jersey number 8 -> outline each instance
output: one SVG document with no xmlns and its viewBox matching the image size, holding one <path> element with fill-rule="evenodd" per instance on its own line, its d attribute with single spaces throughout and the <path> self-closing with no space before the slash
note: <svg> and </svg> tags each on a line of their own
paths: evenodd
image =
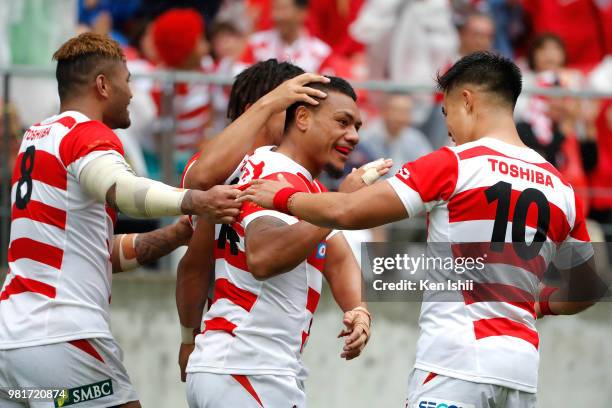
<svg viewBox="0 0 612 408">
<path fill-rule="evenodd" d="M 15 204 L 17 208 L 21 210 L 25 209 L 31 198 L 33 186 L 32 173 L 34 168 L 35 150 L 35 146 L 30 146 L 24 151 L 20 165 L 21 175 L 17 183 Z M 25 183 L 25 192 L 23 187 Z"/>
</svg>

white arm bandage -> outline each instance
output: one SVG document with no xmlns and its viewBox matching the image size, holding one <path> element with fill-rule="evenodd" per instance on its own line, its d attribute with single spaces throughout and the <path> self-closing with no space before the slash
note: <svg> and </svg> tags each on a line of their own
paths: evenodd
<svg viewBox="0 0 612 408">
<path fill-rule="evenodd" d="M 115 184 L 115 201 L 119 210 L 129 216 L 137 218 L 141 218 L 182 215 L 181 204 L 184 196 L 188 190 L 174 188 L 165 184 L 135 175 L 123 157 L 111 153 L 99 157 L 89 162 L 80 174 L 80 183 L 87 192 L 99 202 L 106 202 L 106 196 L 109 189 Z"/>
</svg>

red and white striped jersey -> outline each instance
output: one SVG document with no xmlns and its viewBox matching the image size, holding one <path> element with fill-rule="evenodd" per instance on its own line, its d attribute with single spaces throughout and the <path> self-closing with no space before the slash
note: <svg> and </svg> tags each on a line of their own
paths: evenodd
<svg viewBox="0 0 612 408">
<path fill-rule="evenodd" d="M 331 48 L 324 42 L 318 38 L 312 36 L 305 31 L 290 45 L 285 43 L 280 36 L 277 30 L 268 30 L 255 33 L 250 37 L 247 48 L 240 61 L 236 64 L 235 69 L 238 73 L 248 66 L 257 62 L 274 58 L 280 61 L 287 61 L 303 69 L 307 72 L 320 72 L 331 54 Z"/>
<path fill-rule="evenodd" d="M 564 243 L 582 241 L 583 260 L 588 259 L 592 253 L 584 218 L 573 190 L 556 169 L 532 149 L 511 145 L 493 138 L 485 138 L 456 147 L 443 148 L 406 165 L 389 181 L 411 216 L 428 212 L 428 243 L 447 243 L 448 256 L 457 257 L 462 256 L 483 257 L 487 274 L 474 274 L 474 290 L 460 292 L 457 301 L 435 301 L 435 295 L 425 293 L 419 321 L 421 332 L 417 347 L 416 368 L 474 382 L 495 384 L 532 393 L 536 392 L 537 384 L 539 340 L 535 325 L 534 301 L 537 297 L 539 281 L 551 261 L 564 269 L 575 265 L 560 264 Z M 522 257 L 516 245 L 531 244 L 537 233 L 546 241 L 537 252 Z M 486 293 L 495 297 L 480 296 Z"/>
<path fill-rule="evenodd" d="M 180 151 L 196 151 L 205 137 L 205 130 L 210 125 L 212 104 L 211 99 L 211 88 L 210 84 L 195 82 L 193 83 L 177 83 L 175 86 L 175 94 L 173 100 L 173 110 L 176 120 L 176 129 L 174 139 L 176 149 Z M 152 89 L 152 96 L 158 108 L 158 114 L 161 114 L 162 98 L 162 90 L 158 84 Z M 200 72 L 207 73 L 211 73 L 203 69 Z"/>
<path fill-rule="evenodd" d="M 279 212 L 267 210 L 248 202 L 243 207 L 239 221 L 231 225 L 218 225 L 215 253 L 215 283 L 213 304 L 203 317 L 203 332 L 196 337 L 196 348 L 190 357 L 187 372 L 206 372 L 251 375 L 260 374 L 302 376 L 301 352 L 308 337 L 314 313 L 320 297 L 326 244 L 323 240 L 313 253 L 293 270 L 262 281 L 256 280 L 249 271 L 246 260 L 244 232 L 250 222 L 260 217 L 267 216 L 280 219 L 289 224 L 299 222 L 296 218 Z M 323 191 L 322 185 L 315 181 L 307 170 L 286 156 L 271 150 L 271 145 L 256 150 L 243 167 L 239 183 L 243 184 L 254 178 L 268 178 L 281 173 L 301 191 L 318 192 Z"/>
<path fill-rule="evenodd" d="M 79 112 L 68 111 L 32 126 L 25 133 L 12 178 L 12 218 L 9 251 L 9 272 L 0 294 L 0 349 L 23 347 L 94 337 L 112 338 L 109 325 L 109 309 L 112 273 L 109 244 L 113 236 L 113 225 L 116 215 L 113 210 L 89 197 L 79 184 L 80 173 L 87 164 L 97 157 L 108 154 L 124 155 L 122 144 L 112 130 L 100 122 L 91 120 Z"/>
</svg>

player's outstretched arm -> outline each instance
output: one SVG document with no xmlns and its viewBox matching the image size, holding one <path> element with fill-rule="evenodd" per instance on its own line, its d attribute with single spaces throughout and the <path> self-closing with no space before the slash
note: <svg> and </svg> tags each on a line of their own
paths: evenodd
<svg viewBox="0 0 612 408">
<path fill-rule="evenodd" d="M 328 282 L 335 300 L 345 314 L 343 319 L 346 329 L 341 332 L 339 337 L 346 337 L 341 357 L 349 360 L 359 356 L 369 339 L 371 318 L 366 303 L 362 301 L 362 291 L 361 272 L 358 264 L 343 234 L 337 233 L 327 241 L 326 260 L 323 274 Z"/>
<path fill-rule="evenodd" d="M 316 82 L 329 82 L 328 78 L 316 74 L 306 73 L 286 81 L 260 99 L 218 135 L 206 143 L 205 148 L 206 152 L 200 156 L 193 165 L 185 180 L 186 187 L 204 190 L 218 184 L 222 184 L 231 172 L 235 169 L 246 154 L 252 150 L 256 136 L 272 115 L 282 112 L 294 103 L 302 101 L 316 106 L 319 102 L 314 97 L 323 99 L 327 95 L 319 90 L 303 86 L 309 83 Z"/>
<path fill-rule="evenodd" d="M 206 191 L 179 189 L 145 178 L 136 176 L 125 160 L 120 154 L 108 153 L 95 158 L 85 165 L 80 174 L 79 182 L 91 197 L 102 203 L 106 203 L 115 209 L 135 218 L 155 218 L 165 216 L 175 216 L 185 214 L 196 214 L 215 221 L 224 223 L 232 222 L 239 213 L 239 205 L 234 199 L 237 195 L 238 191 L 230 186 L 216 186 Z"/>
<path fill-rule="evenodd" d="M 135 234 L 120 234 L 114 236 L 111 254 L 111 260 L 113 273 L 123 272 L 132 270 L 142 265 L 153 262 L 168 254 L 180 246 L 187 245 L 192 235 L 192 229 L 186 216 L 183 216 L 177 223 L 145 233 Z"/>
<path fill-rule="evenodd" d="M 201 321 L 208 293 L 210 278 L 214 273 L 214 225 L 203 219 L 199 219 L 187 250 L 178 265 L 177 274 L 176 290 L 175 294 L 178 314 L 181 327 L 181 343 L 178 360 L 181 376 L 181 381 L 186 382 L 186 375 L 185 371 L 189 357 L 194 347 L 194 334 L 199 331 Z"/>
<path fill-rule="evenodd" d="M 363 229 L 370 228 L 400 220 L 408 217 L 405 207 L 400 199 L 388 182 L 384 181 L 363 188 L 350 194 L 342 193 L 323 193 L 317 194 L 301 193 L 294 189 L 280 174 L 279 181 L 259 179 L 250 181 L 251 186 L 243 191 L 239 196 L 238 202 L 251 201 L 262 207 L 288 213 L 300 219 L 319 226 L 331 228 L 346 229 Z"/>
<path fill-rule="evenodd" d="M 545 315 L 572 315 L 583 311 L 597 303 L 609 290 L 608 286 L 596 272 L 594 257 L 592 257 L 585 262 L 569 269 L 561 270 L 562 284 L 560 287 L 549 287 L 543 286 L 540 291 L 539 300 L 536 304 L 536 313 L 539 318 Z"/>
<path fill-rule="evenodd" d="M 305 222 L 300 222 L 290 225 L 280 219 L 270 216 L 262 216 L 249 223 L 245 231 L 246 249 L 247 262 L 249 270 L 256 279 L 262 280 L 290 271 L 303 261 L 316 249 L 318 244 L 332 231 L 314 226 Z"/>
</svg>

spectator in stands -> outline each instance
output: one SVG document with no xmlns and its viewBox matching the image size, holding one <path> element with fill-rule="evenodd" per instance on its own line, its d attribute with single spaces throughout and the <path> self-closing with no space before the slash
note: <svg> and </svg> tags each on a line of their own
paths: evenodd
<svg viewBox="0 0 612 408">
<path fill-rule="evenodd" d="M 388 94 L 383 104 L 381 118 L 369 125 L 360 132 L 361 144 L 374 158 L 391 158 L 394 162 L 394 166 L 389 173 L 395 174 L 404 163 L 411 162 L 432 151 L 432 147 L 425 135 L 412 126 L 411 114 L 413 107 L 412 99 L 408 95 L 400 94 Z"/>
<path fill-rule="evenodd" d="M 457 32 L 453 24 L 451 4 L 448 0 L 425 0 L 408 2 L 401 0 L 367 0 L 354 23 L 350 26 L 350 33 L 359 41 L 366 44 L 369 63 L 369 76 L 373 79 L 386 78 L 409 85 L 435 87 L 434 77 L 437 71 L 449 66 L 455 56 L 458 43 Z M 436 123 L 438 127 L 428 126 L 424 133 L 432 138 L 431 141 L 435 148 L 447 143 L 446 130 L 440 109 L 433 109 L 435 101 L 432 95 L 418 94 L 413 96 L 415 102 L 412 117 L 414 126 L 423 127 L 435 110 L 438 117 Z"/>
<path fill-rule="evenodd" d="M 98 33 L 110 35 L 123 46 L 127 45 L 128 41 L 119 28 L 138 11 L 141 6 L 142 0 L 79 0 L 79 23 L 89 27 L 91 31 Z"/>
<path fill-rule="evenodd" d="M 489 51 L 493 49 L 493 44 L 495 37 L 495 25 L 493 20 L 490 15 L 482 12 L 471 12 L 466 16 L 464 22 L 458 26 L 459 42 L 459 47 L 458 52 L 459 58 L 478 51 Z"/>
<path fill-rule="evenodd" d="M 331 48 L 321 40 L 309 34 L 305 27 L 308 4 L 308 0 L 273 0 L 272 17 L 274 25 L 272 29 L 255 33 L 250 37 L 247 49 L 242 58 L 242 65 L 237 69 L 238 71 L 250 64 L 271 58 L 275 58 L 281 61 L 290 61 L 294 64 L 299 66 L 308 72 L 319 72 L 323 70 L 325 62 L 331 54 Z"/>
<path fill-rule="evenodd" d="M 493 20 L 489 14 L 479 11 L 472 10 L 466 13 L 462 20 L 458 22 L 457 31 L 459 42 L 454 56 L 448 59 L 445 64 L 437 67 L 436 71 L 443 73 L 457 60 L 464 56 L 479 51 L 492 51 L 495 35 L 495 25 Z M 421 127 L 424 133 L 430 136 L 432 145 L 436 148 L 448 144 L 449 140 L 444 118 L 441 112 L 441 95 L 438 95 L 427 119 Z"/>
<path fill-rule="evenodd" d="M 524 143 L 538 152 L 561 171 L 567 180 L 574 186 L 588 206 L 587 185 L 587 174 L 593 170 L 597 163 L 597 149 L 595 123 L 596 115 L 588 113 L 589 106 L 582 104 L 575 98 L 536 96 L 522 97 L 521 108 L 517 110 L 517 129 Z M 575 72 L 565 69 L 566 55 L 563 41 L 554 34 L 544 34 L 536 39 L 529 50 L 528 59 L 530 71 L 524 75 L 526 87 L 549 87 L 553 86 L 576 87 L 580 84 Z"/>
<path fill-rule="evenodd" d="M 309 0 L 309 12 L 307 20 L 307 26 L 311 34 L 321 39 L 332 48 L 334 54 L 350 58 L 353 54 L 364 52 L 364 46 L 353 38 L 348 29 L 350 25 L 356 18 L 365 0 Z"/>
<path fill-rule="evenodd" d="M 532 38 L 541 34 L 549 32 L 557 34 L 564 42 L 567 52 L 567 66 L 587 72 L 600 62 L 606 54 L 612 53 L 612 2 L 606 1 L 580 0 L 567 1 L 563 0 L 522 0 L 529 26 L 533 28 Z"/>
<path fill-rule="evenodd" d="M 606 242 L 612 242 L 612 138 L 612 98 L 602 101 L 595 123 L 597 132 L 599 160 L 596 167 L 589 177 L 589 186 L 592 190 L 591 195 L 591 210 L 590 217 L 604 225 L 604 234 Z M 607 253 L 612 264 L 612 250 Z"/>
<path fill-rule="evenodd" d="M 152 32 L 153 40 L 160 62 L 161 67 L 169 69 L 207 73 L 212 72 L 212 66 L 204 66 L 203 62 L 209 51 L 209 45 L 205 37 L 203 17 L 195 9 L 171 9 L 158 17 L 153 23 Z M 173 116 L 175 120 L 174 131 L 174 160 L 178 176 L 192 154 L 198 150 L 205 136 L 205 132 L 210 120 L 211 97 L 209 83 L 174 83 L 174 97 L 172 105 Z M 158 115 L 166 115 L 163 111 L 163 94 L 161 86 L 157 86 L 152 90 L 152 95 L 157 107 Z M 149 152 L 145 156 L 148 166 L 156 161 L 156 157 Z M 164 129 L 166 134 L 169 129 Z M 160 120 L 160 124 L 165 122 Z"/>
<path fill-rule="evenodd" d="M 235 66 L 244 52 L 247 45 L 247 36 L 239 26 L 232 21 L 228 20 L 220 20 L 215 22 L 210 30 L 209 35 L 211 46 L 211 52 L 214 62 L 214 69 L 216 74 L 231 78 L 235 70 Z M 227 107 L 231 86 L 212 85 L 211 87 L 213 111 L 212 123 L 208 133 L 212 135 L 217 134 L 225 128 L 228 123 L 226 115 Z"/>
</svg>

